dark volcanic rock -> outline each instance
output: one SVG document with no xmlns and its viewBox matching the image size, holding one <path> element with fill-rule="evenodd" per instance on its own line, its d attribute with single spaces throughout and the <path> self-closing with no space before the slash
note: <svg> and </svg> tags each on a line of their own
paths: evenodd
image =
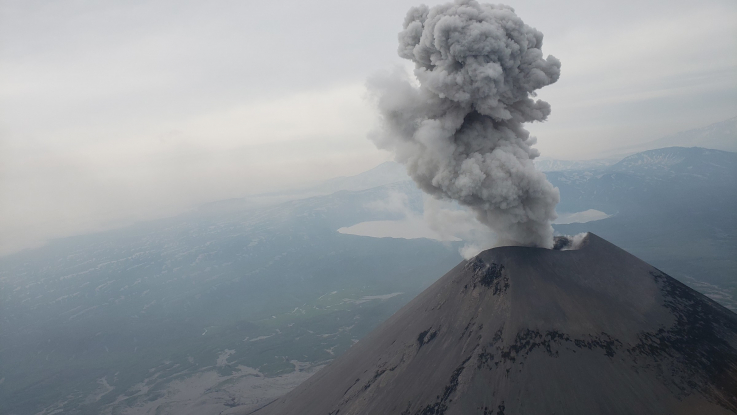
<svg viewBox="0 0 737 415">
<path fill-rule="evenodd" d="M 581 249 L 564 251 L 517 247 L 494 248 L 458 265 L 346 353 L 289 394 L 256 412 L 257 415 L 354 415 L 579 414 L 737 414 L 737 315 L 597 236 L 590 234 Z"/>
</svg>

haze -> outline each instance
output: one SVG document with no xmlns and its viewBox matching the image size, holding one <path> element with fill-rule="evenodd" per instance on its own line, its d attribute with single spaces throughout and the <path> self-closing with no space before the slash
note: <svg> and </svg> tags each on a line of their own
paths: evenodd
<svg viewBox="0 0 737 415">
<path fill-rule="evenodd" d="M 376 148 L 365 136 L 377 126 L 377 112 L 365 99 L 365 82 L 370 75 L 404 64 L 396 54 L 396 35 L 411 1 L 313 2 L 52 2 L 0 1 L 0 248 L 2 254 L 41 244 L 50 238 L 85 233 L 179 213 L 205 202 L 282 189 L 335 176 L 356 174 L 392 157 Z M 527 23 L 545 33 L 545 52 L 562 60 L 561 79 L 539 93 L 554 109 L 546 124 L 527 125 L 539 140 L 537 147 L 544 157 L 567 159 L 600 158 L 622 153 L 618 149 L 733 117 L 737 112 L 737 8 L 735 1 L 565 2 L 507 1 Z"/>
</svg>

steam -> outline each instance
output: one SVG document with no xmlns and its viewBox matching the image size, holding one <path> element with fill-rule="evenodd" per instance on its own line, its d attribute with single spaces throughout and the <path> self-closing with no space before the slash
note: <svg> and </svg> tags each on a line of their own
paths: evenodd
<svg viewBox="0 0 737 415">
<path fill-rule="evenodd" d="M 571 241 L 570 247 L 565 248 L 562 250 L 577 250 L 581 248 L 586 240 L 587 235 L 588 237 L 588 232 L 584 232 L 573 236 L 574 237 L 570 237 L 570 241 Z"/>
<path fill-rule="evenodd" d="M 534 166 L 533 159 L 540 154 L 533 146 L 537 141 L 522 127 L 525 122 L 544 121 L 551 111 L 548 103 L 533 99 L 536 90 L 554 82 L 559 78 L 560 62 L 550 55 L 545 60 L 541 50 L 543 34 L 524 24 L 509 6 L 480 4 L 472 0 L 458 0 L 454 2 L 429 8 L 424 5 L 410 9 L 404 21 L 404 29 L 399 35 L 399 56 L 414 62 L 416 81 L 402 71 L 369 80 L 369 90 L 376 98 L 383 122 L 382 131 L 372 137 L 378 147 L 394 152 L 396 160 L 406 166 L 409 174 L 423 191 L 439 199 L 451 199 L 470 208 L 478 221 L 493 230 L 500 244 L 553 247 L 552 221 L 556 218 L 555 209 L 560 194 Z"/>
<path fill-rule="evenodd" d="M 583 232 L 585 233 L 580 233 L 573 236 L 568 235 L 555 237 L 555 243 L 553 249 L 564 251 L 571 250 L 577 250 L 581 248 L 586 244 L 587 240 L 588 232 Z"/>
<path fill-rule="evenodd" d="M 459 253 L 466 259 L 470 259 L 482 251 L 491 247 L 499 245 L 497 236 L 480 223 L 472 212 L 467 209 L 462 209 L 447 200 L 439 200 L 426 195 L 423 199 L 424 214 L 424 223 L 444 240 L 461 240 L 466 243 L 459 249 Z"/>
</svg>

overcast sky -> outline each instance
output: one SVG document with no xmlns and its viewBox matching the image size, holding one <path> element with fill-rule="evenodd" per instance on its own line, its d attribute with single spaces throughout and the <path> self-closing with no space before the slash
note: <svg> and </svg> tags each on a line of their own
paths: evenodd
<svg viewBox="0 0 737 415">
<path fill-rule="evenodd" d="M 84 233 L 181 212 L 200 203 L 278 189 L 304 182 L 359 173 L 391 157 L 377 150 L 365 136 L 376 124 L 376 112 L 364 98 L 367 77 L 403 64 L 396 54 L 397 35 L 407 9 L 419 3 L 404 0 L 304 1 L 66 1 L 0 0 L 0 254 L 37 244 L 48 238 Z M 588 1 L 510 1 L 520 18 L 545 34 L 544 52 L 562 60 L 562 79 L 539 94 L 554 108 L 548 122 L 530 126 L 543 156 L 567 159 L 599 157 L 621 147 L 737 116 L 737 2 L 733 0 L 682 1 L 678 0 Z"/>
</svg>

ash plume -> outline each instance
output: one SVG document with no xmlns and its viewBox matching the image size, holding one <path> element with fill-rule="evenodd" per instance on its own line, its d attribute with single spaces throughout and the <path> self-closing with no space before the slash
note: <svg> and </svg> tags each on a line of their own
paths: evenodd
<svg viewBox="0 0 737 415">
<path fill-rule="evenodd" d="M 544 121 L 551 111 L 548 103 L 534 99 L 536 90 L 558 81 L 561 63 L 551 55 L 543 59 L 542 48 L 543 34 L 524 23 L 509 6 L 481 4 L 472 0 L 458 0 L 430 8 L 424 5 L 409 9 L 399 36 L 399 56 L 414 62 L 416 81 L 402 71 L 369 80 L 369 91 L 375 97 L 382 119 L 382 130 L 372 137 L 377 147 L 394 152 L 396 160 L 406 166 L 409 174 L 423 191 L 439 199 L 451 199 L 471 209 L 481 223 L 490 227 L 502 244 L 553 247 L 552 221 L 556 218 L 555 207 L 559 200 L 559 192 L 532 163 L 540 153 L 532 147 L 537 141 L 522 127 L 525 122 Z"/>
</svg>

